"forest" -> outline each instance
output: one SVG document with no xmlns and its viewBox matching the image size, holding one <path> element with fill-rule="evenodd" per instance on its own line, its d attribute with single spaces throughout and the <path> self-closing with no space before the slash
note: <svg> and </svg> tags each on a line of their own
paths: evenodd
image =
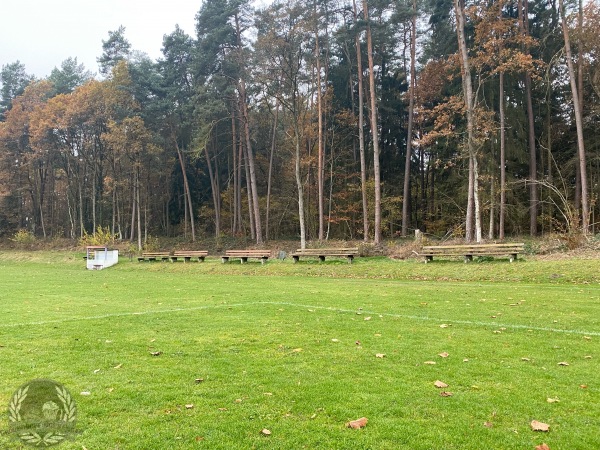
<svg viewBox="0 0 600 450">
<path fill-rule="evenodd" d="M 19 61 L 3 65 L 0 77 L 0 235 L 11 236 L 23 229 L 39 238 L 63 237 L 77 239 L 100 228 L 142 249 L 150 237 L 181 237 L 192 241 L 223 236 L 246 237 L 259 246 L 271 240 L 325 241 L 329 239 L 362 240 L 379 244 L 385 239 L 412 235 L 416 229 L 438 238 L 458 238 L 471 242 L 550 233 L 596 234 L 600 185 L 600 5 L 594 1 L 546 0 L 278 0 L 256 9 L 248 0 L 203 0 L 196 16 L 195 37 L 177 27 L 163 39 L 162 56 L 155 61 L 130 46 L 124 26 L 109 32 L 98 58 L 99 74 L 93 74 L 73 57 L 63 61 L 45 80 L 31 77 Z"/>
</svg>

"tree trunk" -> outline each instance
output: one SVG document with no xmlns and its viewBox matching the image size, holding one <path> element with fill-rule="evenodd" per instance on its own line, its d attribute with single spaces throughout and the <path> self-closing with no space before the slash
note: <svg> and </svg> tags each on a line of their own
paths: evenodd
<svg viewBox="0 0 600 450">
<path fill-rule="evenodd" d="M 477 242 L 481 242 L 481 224 L 479 207 L 478 184 L 478 169 L 477 158 L 474 140 L 474 99 L 470 69 L 470 65 L 465 34 L 465 21 L 464 2 L 461 0 L 454 0 L 455 12 L 456 12 L 458 41 L 461 65 L 461 71 L 463 80 L 464 96 L 467 112 L 467 145 L 469 160 L 469 188 L 468 203 L 466 217 L 466 239 L 469 243 L 473 238 L 473 232 L 472 228 L 473 218 L 473 213 L 475 218 L 475 235 Z"/>
<path fill-rule="evenodd" d="M 299 124 L 295 122 L 294 124 L 295 138 L 295 175 L 298 193 L 298 209 L 299 215 L 300 237 L 300 249 L 306 249 L 306 234 L 304 212 L 304 195 L 301 174 L 300 136 L 299 128 Z"/>
<path fill-rule="evenodd" d="M 373 48 L 371 30 L 369 19 L 367 0 L 363 0 L 363 9 L 364 19 L 366 23 L 367 43 L 367 49 L 369 72 L 369 84 L 371 112 L 370 110 L 372 139 L 373 149 L 373 158 L 375 194 L 374 217 L 374 242 L 377 246 L 381 241 L 381 194 L 380 163 L 379 138 L 377 120 L 377 106 L 375 84 L 375 79 L 373 55 Z"/>
<path fill-rule="evenodd" d="M 209 153 L 208 144 L 205 148 L 205 158 L 207 165 L 211 187 L 214 208 L 215 210 L 215 238 L 218 238 L 220 234 L 220 212 L 219 197 L 220 193 L 218 185 L 216 181 L 212 165 L 212 162 Z"/>
<path fill-rule="evenodd" d="M 256 173 L 253 152 L 251 143 L 249 123 L 249 119 L 245 81 L 243 77 L 239 80 L 238 87 L 240 98 L 241 110 L 246 144 L 247 158 L 250 174 L 250 181 L 256 236 L 256 243 L 260 246 L 263 242 L 258 193 L 258 189 L 256 177 Z M 240 59 L 240 64 L 242 64 L 241 57 L 242 44 L 241 39 L 241 32 L 238 15 L 236 13 L 235 17 L 237 41 Z"/>
<path fill-rule="evenodd" d="M 359 35 L 357 34 L 355 38 L 355 42 L 357 55 L 358 93 L 358 122 L 359 142 L 361 181 L 362 206 L 363 212 L 363 240 L 368 242 L 369 234 L 369 221 L 367 197 L 366 174 L 367 170 L 366 166 L 365 151 L 364 126 L 364 103 L 363 80 L 362 55 Z M 356 2 L 353 0 L 353 4 L 354 18 L 357 23 L 358 20 Z"/>
<path fill-rule="evenodd" d="M 574 109 L 577 133 L 577 144 L 581 177 L 581 229 L 584 234 L 589 234 L 589 206 L 585 148 L 584 144 L 582 114 L 573 62 L 572 57 L 566 14 L 564 7 L 563 0 L 559 0 L 559 6 L 562 18 L 562 26 L 565 44 L 565 48 Z"/>
<path fill-rule="evenodd" d="M 318 198 L 318 237 L 319 241 L 323 241 L 324 237 L 324 150 L 323 127 L 323 112 L 321 86 L 321 75 L 320 52 L 318 30 L 315 30 L 315 39 L 316 41 L 315 50 L 317 77 L 316 83 L 317 85 L 317 103 L 318 125 L 318 169 L 317 180 L 318 188 L 317 192 Z"/>
<path fill-rule="evenodd" d="M 186 168 L 184 156 L 181 150 L 175 137 L 174 136 L 173 141 L 176 147 L 178 158 L 182 172 L 184 184 L 184 200 L 187 205 L 187 209 L 189 212 L 189 219 L 191 231 L 192 242 L 195 242 L 195 224 L 192 204 L 192 200 L 188 181 Z"/>
<path fill-rule="evenodd" d="M 505 219 L 506 197 L 506 168 L 505 123 L 504 100 L 504 72 L 500 72 L 499 77 L 499 104 L 500 126 L 500 198 L 499 233 L 499 239 L 503 240 L 505 236 Z"/>
<path fill-rule="evenodd" d="M 410 181 L 412 149 L 414 108 L 416 77 L 416 19 L 417 15 L 416 0 L 413 0 L 412 5 L 411 42 L 410 83 L 409 94 L 408 124 L 405 163 L 403 193 L 402 224 L 401 233 L 403 237 L 407 237 L 410 214 L 409 204 L 410 194 Z"/>
<path fill-rule="evenodd" d="M 276 137 L 278 121 L 279 111 L 279 103 L 277 100 L 275 107 L 275 113 L 272 132 L 271 149 L 270 148 L 269 163 L 267 185 L 266 211 L 265 226 L 265 240 L 268 241 L 270 237 L 270 206 L 272 183 L 272 178 L 273 162 L 276 144 Z"/>
</svg>

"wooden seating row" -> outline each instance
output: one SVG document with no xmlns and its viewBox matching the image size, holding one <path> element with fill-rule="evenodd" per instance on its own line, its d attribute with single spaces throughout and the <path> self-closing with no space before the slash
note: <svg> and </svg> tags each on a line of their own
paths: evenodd
<svg viewBox="0 0 600 450">
<path fill-rule="evenodd" d="M 472 261 L 474 256 L 485 256 L 508 255 L 511 263 L 518 258 L 516 256 L 524 251 L 524 243 L 496 243 L 492 244 L 453 245 L 431 246 L 423 246 L 421 251 L 416 254 L 425 258 L 425 262 L 432 261 L 434 257 L 447 256 L 463 256 L 465 262 Z"/>
</svg>

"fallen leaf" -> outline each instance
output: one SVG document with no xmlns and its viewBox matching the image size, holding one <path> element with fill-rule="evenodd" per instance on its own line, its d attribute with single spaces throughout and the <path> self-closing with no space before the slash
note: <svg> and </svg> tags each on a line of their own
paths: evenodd
<svg viewBox="0 0 600 450">
<path fill-rule="evenodd" d="M 346 427 L 354 429 L 359 429 L 366 426 L 368 420 L 365 416 L 356 420 L 351 421 L 347 423 L 346 422 Z"/>
<path fill-rule="evenodd" d="M 538 420 L 533 420 L 530 424 L 531 427 L 533 431 L 549 432 L 549 425 L 545 423 L 537 421 Z"/>
<path fill-rule="evenodd" d="M 550 450 L 550 447 L 546 444 L 544 443 L 535 447 L 535 450 Z"/>
<path fill-rule="evenodd" d="M 570 363 L 566 362 L 562 361 L 564 362 L 559 362 L 558 365 L 561 366 L 569 366 L 569 364 Z"/>
<path fill-rule="evenodd" d="M 163 353 L 161 351 L 157 351 L 155 352 L 151 352 L 149 353 L 153 356 L 159 356 Z"/>
<path fill-rule="evenodd" d="M 441 328 L 446 328 L 450 325 L 446 324 L 442 324 L 438 326 Z"/>
<path fill-rule="evenodd" d="M 526 362 L 530 361 L 530 358 L 524 357 L 523 358 L 522 356 L 521 361 L 525 361 Z"/>
<path fill-rule="evenodd" d="M 464 358 L 463 361 L 464 362 L 469 362 L 469 359 L 468 358 Z"/>
<path fill-rule="evenodd" d="M 241 403 L 244 401 L 240 398 L 239 398 L 235 400 L 235 403 Z"/>
<path fill-rule="evenodd" d="M 361 342 L 358 340 L 354 343 L 359 346 L 361 345 Z"/>
<path fill-rule="evenodd" d="M 201 436 L 196 436 L 195 440 L 197 441 L 195 442 L 199 442 L 204 440 L 205 438 Z"/>
<path fill-rule="evenodd" d="M 591 340 L 592 338 L 589 336 L 583 336 L 583 339 L 587 340 Z"/>
<path fill-rule="evenodd" d="M 226 411 L 229 409 L 225 408 L 218 408 L 219 411 Z"/>
<path fill-rule="evenodd" d="M 584 384 L 583 384 L 579 386 L 581 387 L 579 388 L 586 389 L 587 389 L 588 386 Z"/>
<path fill-rule="evenodd" d="M 437 355 L 443 358 L 447 358 L 449 355 L 449 353 L 445 352 L 443 352 Z"/>
<path fill-rule="evenodd" d="M 116 366 L 114 366 L 114 369 L 119 369 L 124 365 L 121 363 Z"/>
<path fill-rule="evenodd" d="M 91 392 L 87 391 L 83 391 L 79 394 L 83 396 L 87 396 L 91 395 Z"/>
<path fill-rule="evenodd" d="M 379 353 L 378 352 L 375 356 L 377 357 L 375 358 L 384 358 L 385 356 L 385 354 Z"/>
<path fill-rule="evenodd" d="M 370 317 L 365 317 L 364 320 L 367 321 L 371 320 L 373 318 L 369 316 Z"/>
<path fill-rule="evenodd" d="M 429 365 L 434 365 L 437 363 L 434 361 L 426 361 L 422 364 Z"/>
<path fill-rule="evenodd" d="M 205 381 L 204 380 L 203 378 L 196 378 L 195 381 L 196 384 L 199 384 Z"/>
<path fill-rule="evenodd" d="M 588 355 L 584 356 L 584 359 L 592 359 L 592 356 L 591 355 Z"/>
<path fill-rule="evenodd" d="M 271 431 L 265 428 L 261 430 L 261 434 L 265 436 L 270 436 L 272 434 Z"/>
<path fill-rule="evenodd" d="M 185 407 L 187 409 L 193 409 L 194 407 L 194 405 L 192 404 L 186 404 Z"/>
<path fill-rule="evenodd" d="M 487 428 L 491 428 L 493 427 L 493 423 L 488 421 L 484 422 L 483 426 Z"/>
<path fill-rule="evenodd" d="M 101 370 L 102 369 L 97 369 L 93 371 L 94 374 L 98 374 Z"/>
<path fill-rule="evenodd" d="M 445 388 L 449 385 L 439 380 L 437 380 L 434 382 L 434 386 L 438 388 Z"/>
<path fill-rule="evenodd" d="M 440 396 L 445 397 L 450 397 L 454 394 L 452 392 L 442 391 L 444 392 L 440 392 Z"/>
<path fill-rule="evenodd" d="M 303 351 L 303 349 L 301 348 L 296 348 L 291 351 L 293 353 L 298 353 Z"/>
<path fill-rule="evenodd" d="M 266 392 L 264 393 L 263 394 L 263 395 L 267 396 L 271 396 L 274 395 L 270 392 Z"/>
<path fill-rule="evenodd" d="M 547 402 L 550 403 L 556 403 L 561 401 L 557 398 L 547 398 Z"/>
<path fill-rule="evenodd" d="M 339 342 L 339 339 L 336 339 L 334 338 L 330 340 L 333 342 Z"/>
</svg>

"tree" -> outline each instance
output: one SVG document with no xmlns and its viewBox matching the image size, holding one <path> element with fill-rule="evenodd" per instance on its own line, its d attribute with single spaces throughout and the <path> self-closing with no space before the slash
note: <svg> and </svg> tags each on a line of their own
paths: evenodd
<svg viewBox="0 0 600 450">
<path fill-rule="evenodd" d="M 16 62 L 4 65 L 2 67 L 0 74 L 0 82 L 2 85 L 0 92 L 0 121 L 4 119 L 4 113 L 11 108 L 12 100 L 23 93 L 25 89 L 33 80 L 33 76 L 27 74 L 26 71 L 25 66 L 17 60 Z"/>
<path fill-rule="evenodd" d="M 568 69 L 576 125 L 577 143 L 581 184 L 581 213 L 582 217 L 581 226 L 582 231 L 585 235 L 589 233 L 589 221 L 590 215 L 588 193 L 587 172 L 585 148 L 583 132 L 583 124 L 582 113 L 579 96 L 571 49 L 570 38 L 565 9 L 563 0 L 559 0 L 559 5 L 562 21 L 562 27 L 564 39 L 564 45 Z"/>
<path fill-rule="evenodd" d="M 73 92 L 75 88 L 82 85 L 87 81 L 92 78 L 92 73 L 86 70 L 84 64 L 78 64 L 77 57 L 73 58 L 68 58 L 61 63 L 60 69 L 55 67 L 48 78 L 54 86 L 54 90 L 55 94 L 65 94 Z"/>
<path fill-rule="evenodd" d="M 97 59 L 101 75 L 108 76 L 119 61 L 123 61 L 128 59 L 131 53 L 131 45 L 125 36 L 125 27 L 121 25 L 116 31 L 108 31 L 109 36 L 107 40 L 102 40 L 102 44 L 103 54 Z"/>
<path fill-rule="evenodd" d="M 367 0 L 363 0 L 363 13 L 366 24 L 367 46 L 369 73 L 370 116 L 373 152 L 373 162 L 375 195 L 374 212 L 374 242 L 377 246 L 381 241 L 381 192 L 379 138 L 379 132 L 377 118 L 377 102 L 375 82 L 372 35 L 368 9 Z"/>
</svg>

